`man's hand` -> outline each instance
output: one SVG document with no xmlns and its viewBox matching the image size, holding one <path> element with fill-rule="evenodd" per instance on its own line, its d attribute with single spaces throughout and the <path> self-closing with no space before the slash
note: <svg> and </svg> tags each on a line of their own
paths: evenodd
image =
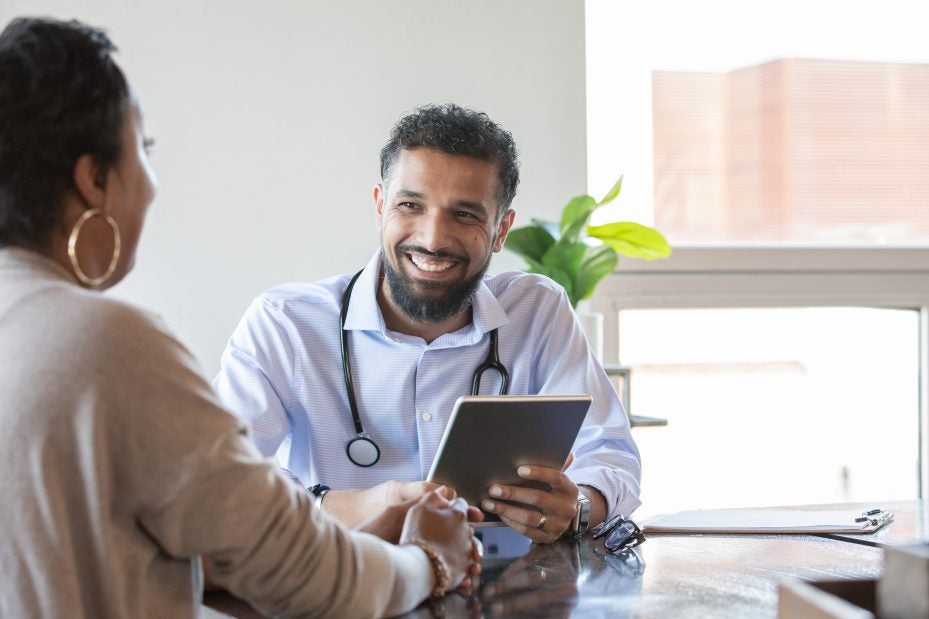
<svg viewBox="0 0 929 619">
<path fill-rule="evenodd" d="M 516 470 L 521 478 L 545 482 L 551 487 L 549 491 L 532 488 L 495 484 L 489 488 L 490 499 L 482 500 L 482 508 L 499 516 L 507 525 L 536 542 L 551 543 L 561 537 L 568 529 L 575 514 L 579 488 L 560 470 L 551 468 L 523 465 Z M 534 508 L 515 505 L 511 501 L 534 507 Z"/>
<path fill-rule="evenodd" d="M 412 506 L 419 502 L 421 498 L 413 499 L 398 504 L 389 506 L 376 515 L 356 526 L 355 530 L 361 531 L 372 534 L 386 541 L 397 544 L 408 512 Z M 482 521 L 484 517 L 483 513 L 477 508 L 473 506 L 468 506 L 467 517 L 469 522 L 473 523 Z M 444 497 L 450 501 L 456 498 L 455 491 L 442 485 L 437 491 Z M 480 559 L 480 551 L 476 547 L 475 552 L 478 563 Z"/>
<path fill-rule="evenodd" d="M 551 489 L 545 490 L 496 484 L 489 489 L 490 498 L 482 501 L 481 507 L 486 511 L 498 515 L 507 525 L 536 542 L 545 543 L 554 542 L 567 532 L 576 513 L 579 489 L 564 472 L 574 460 L 572 453 L 561 470 L 546 467 L 523 465 L 516 471 L 521 478 L 545 482 Z M 602 520 L 605 513 L 605 502 L 600 492 L 585 486 L 584 493 L 591 501 L 591 519 L 593 525 Z"/>
<path fill-rule="evenodd" d="M 367 524 L 374 514 L 379 518 L 388 507 L 402 506 L 426 495 L 440 486 L 431 482 L 410 482 L 388 481 L 368 489 L 330 490 L 325 496 L 322 503 L 322 511 L 351 527 L 355 527 L 363 523 Z M 401 521 L 409 506 L 402 510 Z M 396 517 L 398 513 L 394 513 L 392 517 Z M 452 492 L 446 488 L 445 492 Z"/>
<path fill-rule="evenodd" d="M 389 506 L 376 515 L 356 526 L 355 530 L 372 534 L 384 540 L 395 544 L 399 542 L 401 531 L 408 511 L 419 499 L 412 499 L 405 502 Z"/>
</svg>

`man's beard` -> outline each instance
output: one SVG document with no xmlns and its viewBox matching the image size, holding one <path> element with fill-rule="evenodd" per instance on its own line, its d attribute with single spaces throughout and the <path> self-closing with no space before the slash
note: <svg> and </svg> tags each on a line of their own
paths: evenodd
<svg viewBox="0 0 929 619">
<path fill-rule="evenodd" d="M 440 283 L 431 284 L 423 281 L 414 282 L 403 270 L 395 270 L 391 264 L 382 245 L 381 252 L 381 260 L 392 299 L 405 315 L 416 321 L 426 323 L 440 323 L 454 316 L 471 305 L 472 296 L 479 286 L 490 264 L 489 256 L 482 269 L 472 277 L 451 285 Z M 445 291 L 437 298 L 416 292 L 416 287 L 425 287 Z M 418 253 L 440 257 L 444 255 L 440 252 L 430 252 L 420 248 L 415 248 Z M 398 254 L 402 260 L 403 248 L 398 248 Z"/>
</svg>

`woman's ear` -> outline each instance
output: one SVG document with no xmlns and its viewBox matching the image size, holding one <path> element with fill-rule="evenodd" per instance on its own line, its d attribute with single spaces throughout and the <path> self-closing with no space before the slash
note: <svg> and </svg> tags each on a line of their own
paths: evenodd
<svg viewBox="0 0 929 619">
<path fill-rule="evenodd" d="M 77 193 L 90 208 L 102 208 L 105 202 L 105 174 L 97 164 L 92 155 L 84 154 L 79 157 L 75 163 L 73 174 L 74 187 Z"/>
</svg>

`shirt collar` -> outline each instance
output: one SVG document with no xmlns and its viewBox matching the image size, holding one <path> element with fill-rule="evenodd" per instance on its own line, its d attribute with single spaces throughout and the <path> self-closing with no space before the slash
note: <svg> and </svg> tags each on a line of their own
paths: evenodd
<svg viewBox="0 0 929 619">
<path fill-rule="evenodd" d="M 349 330 L 378 331 L 386 335 L 386 327 L 383 316 L 377 303 L 376 295 L 380 271 L 380 250 L 374 254 L 364 268 L 353 288 L 344 329 Z"/>
<path fill-rule="evenodd" d="M 495 295 L 486 284 L 488 279 L 486 276 L 472 297 L 473 305 L 473 323 L 481 334 L 488 332 L 501 326 L 508 325 L 510 321 L 503 307 Z"/>
<path fill-rule="evenodd" d="M 384 319 L 377 302 L 377 291 L 381 270 L 381 253 L 379 249 L 368 262 L 353 288 L 345 325 L 346 330 L 380 331 L 386 337 L 387 331 Z M 486 276 L 472 297 L 473 309 L 472 322 L 456 332 L 459 338 L 472 339 L 477 343 L 487 332 L 510 323 L 505 310 L 487 284 Z"/>
</svg>

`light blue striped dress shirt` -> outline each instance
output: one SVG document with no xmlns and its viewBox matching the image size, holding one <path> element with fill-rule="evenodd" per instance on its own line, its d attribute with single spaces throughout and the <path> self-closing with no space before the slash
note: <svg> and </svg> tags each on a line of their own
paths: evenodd
<svg viewBox="0 0 929 619">
<path fill-rule="evenodd" d="M 342 275 L 314 283 L 295 283 L 272 288 L 253 302 L 230 339 L 213 385 L 228 408 L 251 424 L 258 449 L 268 457 L 289 446 L 289 453 L 278 455 L 306 486 L 321 483 L 336 489 L 369 487 L 388 480 L 414 481 L 426 478 L 456 399 L 470 393 L 474 369 L 485 360 L 489 347 L 489 330 L 499 328 L 499 357 L 510 373 L 510 395 L 590 393 L 594 400 L 574 446 L 575 460 L 568 472 L 574 483 L 592 486 L 603 494 L 612 513 L 631 514 L 639 504 L 640 460 L 622 405 L 590 348 L 562 288 L 543 276 L 512 272 L 486 277 L 473 297 L 473 322 L 428 344 L 423 339 L 387 330 L 375 297 L 381 258 L 379 252 L 370 261 L 354 288 L 346 322 L 355 392 L 364 429 L 379 445 L 382 459 L 369 469 L 356 466 L 346 457 L 346 444 L 355 434 L 342 373 L 339 318 L 341 297 L 351 275 Z M 499 375 L 491 371 L 482 376 L 481 395 L 498 393 Z"/>
</svg>

